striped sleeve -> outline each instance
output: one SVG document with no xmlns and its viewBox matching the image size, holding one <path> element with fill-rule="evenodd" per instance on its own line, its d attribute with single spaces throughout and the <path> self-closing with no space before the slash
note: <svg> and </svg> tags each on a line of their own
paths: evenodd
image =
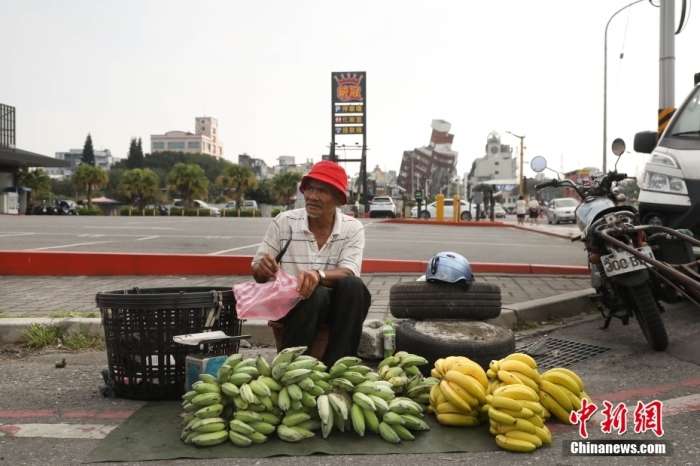
<svg viewBox="0 0 700 466">
<path fill-rule="evenodd" d="M 255 255 L 251 264 L 251 269 L 255 267 L 256 265 L 267 252 L 274 256 L 276 256 L 279 251 L 279 247 L 280 241 L 279 242 L 280 222 L 280 214 L 271 222 L 263 239 Z"/>
<path fill-rule="evenodd" d="M 338 258 L 337 268 L 347 268 L 351 270 L 355 276 L 359 277 L 361 273 L 361 268 L 365 241 L 364 234 L 364 226 L 358 221 L 354 219 L 348 222 L 349 229 L 345 232 L 346 239 Z"/>
</svg>

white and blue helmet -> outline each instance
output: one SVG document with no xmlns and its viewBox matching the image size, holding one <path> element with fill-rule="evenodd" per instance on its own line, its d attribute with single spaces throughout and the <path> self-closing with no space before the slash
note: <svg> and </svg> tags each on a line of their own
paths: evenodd
<svg viewBox="0 0 700 466">
<path fill-rule="evenodd" d="M 462 255 L 452 252 L 441 252 L 434 255 L 429 262 L 426 271 L 426 281 L 440 281 L 450 283 L 454 283 L 463 280 L 469 284 L 474 278 L 469 263 Z"/>
</svg>

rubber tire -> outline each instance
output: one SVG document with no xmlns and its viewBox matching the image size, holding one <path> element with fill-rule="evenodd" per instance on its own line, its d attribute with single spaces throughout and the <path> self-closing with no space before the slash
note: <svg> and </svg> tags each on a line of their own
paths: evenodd
<svg viewBox="0 0 700 466">
<path fill-rule="evenodd" d="M 471 220 L 471 216 L 470 212 L 462 212 L 461 215 L 461 220 L 467 221 Z"/>
<path fill-rule="evenodd" d="M 505 326 L 484 322 L 446 321 L 429 321 L 434 325 L 444 325 L 458 329 L 474 324 L 493 327 L 493 330 L 499 333 L 495 338 L 486 340 L 461 338 L 449 340 L 442 340 L 436 335 L 422 333 L 416 330 L 415 326 L 423 323 L 412 320 L 403 322 L 396 330 L 396 350 L 417 354 L 427 359 L 429 363 L 419 367 L 423 376 L 428 376 L 437 359 L 452 356 L 465 356 L 476 362 L 487 371 L 490 361 L 501 359 L 515 351 L 515 337 L 512 331 Z M 458 334 L 464 335 L 463 331 Z"/>
<path fill-rule="evenodd" d="M 468 289 L 462 281 L 454 284 L 437 282 L 414 281 L 394 284 L 390 291 L 390 311 L 393 317 L 404 319 L 459 319 L 482 320 L 498 318 L 501 311 L 501 295 L 500 288 L 496 285 L 484 282 L 473 282 Z"/>
<path fill-rule="evenodd" d="M 421 211 L 420 216 L 421 218 L 425 219 L 429 219 L 430 217 L 430 213 L 427 211 Z"/>
<path fill-rule="evenodd" d="M 556 224 L 560 224 L 560 222 L 556 216 L 555 214 L 554 219 L 554 220 Z"/>
<path fill-rule="evenodd" d="M 633 309 L 634 314 L 649 345 L 655 351 L 662 351 L 666 349 L 669 343 L 667 333 L 657 305 L 647 282 L 640 285 L 624 288 L 628 300 Z"/>
</svg>

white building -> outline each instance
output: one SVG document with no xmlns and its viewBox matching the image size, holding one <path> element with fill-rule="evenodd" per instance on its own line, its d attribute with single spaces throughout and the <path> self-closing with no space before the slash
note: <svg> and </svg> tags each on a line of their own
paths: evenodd
<svg viewBox="0 0 700 466">
<path fill-rule="evenodd" d="M 506 144 L 502 144 L 500 136 L 497 132 L 493 131 L 487 136 L 487 142 L 485 147 L 486 155 L 477 159 L 473 162 L 471 170 L 468 176 L 468 181 L 474 186 L 484 181 L 496 179 L 513 179 L 517 178 L 517 162 L 513 154 L 513 148 Z"/>
<path fill-rule="evenodd" d="M 311 169 L 314 164 L 313 159 L 307 159 L 305 163 L 296 164 L 294 156 L 285 155 L 287 156 L 278 156 L 278 165 L 274 167 L 274 175 L 287 172 L 294 172 L 298 173 L 302 175 L 306 175 Z"/>
<path fill-rule="evenodd" d="M 47 167 L 46 171 L 49 176 L 60 177 L 70 177 L 81 162 L 82 161 L 83 149 L 70 149 L 69 152 L 55 152 L 55 158 L 57 159 L 66 161 L 70 163 L 70 167 L 63 168 L 59 167 Z M 114 162 L 114 159 L 109 149 L 103 150 L 94 150 L 95 160 L 95 166 L 107 171 L 108 171 Z"/>
<path fill-rule="evenodd" d="M 162 135 L 151 135 L 151 153 L 162 151 L 173 151 L 191 153 L 201 153 L 210 155 L 219 158 L 223 157 L 223 143 L 218 136 L 218 121 L 211 117 L 195 117 L 195 133 L 180 131 L 170 131 Z"/>
</svg>

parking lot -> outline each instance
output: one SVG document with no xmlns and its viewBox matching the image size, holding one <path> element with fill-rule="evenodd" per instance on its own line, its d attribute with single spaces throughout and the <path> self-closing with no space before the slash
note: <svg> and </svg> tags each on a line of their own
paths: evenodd
<svg viewBox="0 0 700 466">
<path fill-rule="evenodd" d="M 253 255 L 270 224 L 271 218 L 145 217 L 111 217 L 1 216 L 0 221 L 0 250 L 69 251 L 92 252 L 153 253 L 228 255 Z M 511 228 L 450 226 L 430 224 L 409 225 L 385 222 L 380 219 L 359 219 L 365 226 L 366 245 L 364 257 L 374 259 L 427 260 L 435 253 L 442 251 L 454 251 L 475 262 L 524 263 L 563 265 L 585 265 L 585 255 L 581 253 L 581 245 L 569 240 Z"/>
</svg>

